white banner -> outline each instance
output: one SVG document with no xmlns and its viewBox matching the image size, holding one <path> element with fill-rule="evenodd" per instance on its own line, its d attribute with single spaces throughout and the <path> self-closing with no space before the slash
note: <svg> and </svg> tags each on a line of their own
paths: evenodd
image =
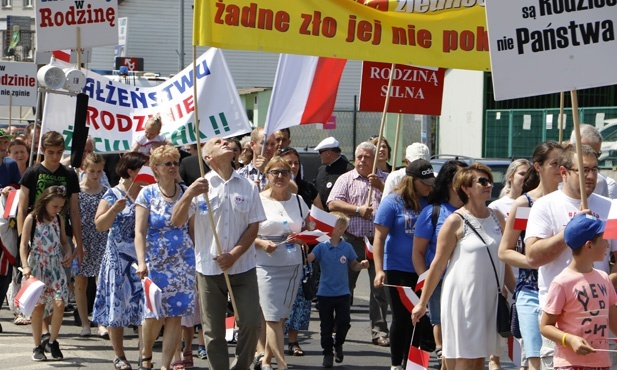
<svg viewBox="0 0 617 370">
<path fill-rule="evenodd" d="M 117 16 L 117 0 L 80 0 L 70 1 L 66 0 L 60 1 L 36 0 L 36 44 L 39 51 L 50 51 L 64 49 L 77 49 L 77 28 L 80 28 L 80 48 L 114 45 L 118 45 Z"/>
<path fill-rule="evenodd" d="M 615 38 L 615 28 L 617 21 L 617 0 L 492 0 L 486 2 L 486 8 L 495 99 L 500 100 L 601 86 L 617 84 L 617 69 L 614 64 L 617 59 L 617 42 Z"/>
<path fill-rule="evenodd" d="M 32 107 L 36 105 L 37 89 L 37 69 L 36 64 L 23 62 L 0 62 L 0 105 L 27 106 Z"/>
<path fill-rule="evenodd" d="M 149 88 L 137 87 L 112 81 L 91 71 L 81 70 L 86 74 L 87 82 L 83 90 L 89 97 L 87 120 L 89 131 L 95 142 L 95 152 L 121 152 L 130 150 L 137 135 L 143 134 L 145 121 L 156 114 L 161 114 L 163 124 L 161 132 L 174 146 L 196 143 L 194 116 L 195 102 L 193 96 L 193 71 L 191 65 L 159 86 Z M 199 105 L 200 129 L 202 142 L 214 136 L 228 137 L 235 136 L 250 132 L 251 127 L 222 53 L 219 49 L 211 48 L 197 60 L 197 101 Z M 46 95 L 42 132 L 54 130 L 63 134 L 66 139 L 67 150 L 70 150 L 75 110 L 75 97 L 50 93 Z M 63 68 L 69 65 L 62 62 L 57 61 L 53 64 Z"/>
</svg>

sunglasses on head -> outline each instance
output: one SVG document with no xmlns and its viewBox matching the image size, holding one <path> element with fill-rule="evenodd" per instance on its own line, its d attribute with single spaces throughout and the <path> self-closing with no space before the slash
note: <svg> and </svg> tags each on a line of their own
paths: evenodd
<svg viewBox="0 0 617 370">
<path fill-rule="evenodd" d="M 291 152 L 292 153 L 297 154 L 295 155 L 299 157 L 298 153 L 294 148 L 290 147 L 286 147 L 284 148 L 283 148 L 278 151 L 278 155 L 281 156 Z"/>
<path fill-rule="evenodd" d="M 488 178 L 484 177 L 480 177 L 476 179 L 476 182 L 483 186 L 488 186 L 493 184 L 493 182 Z"/>
</svg>

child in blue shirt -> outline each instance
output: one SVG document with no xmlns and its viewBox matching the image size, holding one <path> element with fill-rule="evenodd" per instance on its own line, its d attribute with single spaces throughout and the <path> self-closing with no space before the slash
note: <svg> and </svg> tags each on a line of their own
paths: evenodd
<svg viewBox="0 0 617 370">
<path fill-rule="evenodd" d="M 349 267 L 355 271 L 369 268 L 369 260 L 358 261 L 357 256 L 351 244 L 343 240 L 342 236 L 350 223 L 348 217 L 339 212 L 331 212 L 337 219 L 329 242 L 319 243 L 308 256 L 308 262 L 318 261 L 321 273 L 317 296 L 319 300 L 320 334 L 324 357 L 322 366 L 332 368 L 334 359 L 338 363 L 342 362 L 344 357 L 342 347 L 345 341 L 347 333 L 350 327 L 350 296 L 348 272 Z M 333 340 L 332 333 L 336 325 L 336 335 Z"/>
</svg>

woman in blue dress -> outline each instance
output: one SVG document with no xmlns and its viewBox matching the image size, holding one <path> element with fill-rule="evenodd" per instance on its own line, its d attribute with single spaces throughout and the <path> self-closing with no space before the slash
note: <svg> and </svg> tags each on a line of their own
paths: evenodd
<svg viewBox="0 0 617 370">
<path fill-rule="evenodd" d="M 175 182 L 178 174 L 180 152 L 172 145 L 164 145 L 151 152 L 150 162 L 158 183 L 145 187 L 136 200 L 135 244 L 138 260 L 137 274 L 142 278 L 149 277 L 161 290 L 161 310 L 158 317 L 146 307 L 143 328 L 144 346 L 142 350 L 142 362 L 140 366 L 147 368 L 151 365 L 152 347 L 163 324 L 165 325 L 163 340 L 161 369 L 169 369 L 177 345 L 181 335 L 181 317 L 192 316 L 194 312 L 195 292 L 195 258 L 192 237 L 194 209 L 189 210 L 189 222 L 178 229 L 171 224 L 172 209 L 185 190 Z"/>
<path fill-rule="evenodd" d="M 93 313 L 93 321 L 100 325 L 107 326 L 110 339 L 115 353 L 114 366 L 118 369 L 127 369 L 131 368 L 125 356 L 123 342 L 124 328 L 133 325 L 141 325 L 143 314 L 143 303 L 144 299 L 142 285 L 140 279 L 131 265 L 137 262 L 134 240 L 135 220 L 135 199 L 145 182 L 134 181 L 141 167 L 148 161 L 148 157 L 140 153 L 132 152 L 124 155 L 119 162 L 116 168 L 117 174 L 124 179 L 123 183 L 107 191 L 100 202 L 95 217 L 95 225 L 98 231 L 109 230 L 107 242 L 100 270 Z"/>
</svg>

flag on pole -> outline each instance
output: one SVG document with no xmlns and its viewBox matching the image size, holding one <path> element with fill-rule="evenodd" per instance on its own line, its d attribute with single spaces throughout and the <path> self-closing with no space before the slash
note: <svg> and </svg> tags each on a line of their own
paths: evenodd
<svg viewBox="0 0 617 370">
<path fill-rule="evenodd" d="M 148 185 L 156 183 L 156 179 L 152 170 L 151 167 L 145 165 L 143 166 L 142 166 L 138 174 L 134 180 L 133 182 L 146 182 Z"/>
<path fill-rule="evenodd" d="M 411 345 L 409 350 L 408 359 L 406 366 L 406 370 L 427 370 L 429 364 L 430 354 L 418 348 Z"/>
<path fill-rule="evenodd" d="M 235 316 L 230 316 L 225 319 L 226 332 L 225 337 L 226 341 L 231 343 L 234 339 L 235 320 Z"/>
<path fill-rule="evenodd" d="M 366 259 L 374 259 L 374 254 L 373 245 L 372 245 L 367 237 L 368 236 L 364 236 L 364 240 L 365 248 Z"/>
<path fill-rule="evenodd" d="M 149 277 L 145 277 L 147 278 L 142 279 L 143 288 L 146 301 L 146 305 L 150 312 L 152 312 L 157 319 L 162 316 L 162 311 L 161 290 Z"/>
<path fill-rule="evenodd" d="M 330 236 L 335 226 L 337 221 L 337 217 L 316 207 L 312 207 L 309 218 L 311 222 L 315 224 L 313 229 L 318 229 L 326 233 Z"/>
<path fill-rule="evenodd" d="M 32 276 L 28 279 L 22 283 L 21 288 L 15 297 L 14 300 L 15 305 L 20 308 L 21 313 L 26 316 L 30 316 L 39 300 L 42 293 L 45 287 L 44 283 L 39 280 L 36 277 Z"/>
<path fill-rule="evenodd" d="M 327 241 L 331 238 L 327 234 L 320 230 L 314 230 L 310 231 L 306 230 L 300 233 L 295 235 L 295 239 L 307 244 L 315 244 Z"/>
<path fill-rule="evenodd" d="M 19 202 L 19 191 L 21 190 L 11 190 L 8 195 L 4 207 L 4 211 L 3 218 L 8 219 L 12 217 L 16 217 L 18 204 Z"/>
<path fill-rule="evenodd" d="M 606 222 L 604 234 L 604 239 L 617 239 L 617 200 L 612 200 L 611 205 Z"/>
<path fill-rule="evenodd" d="M 408 310 L 411 313 L 413 309 L 419 302 L 419 298 L 415 292 L 413 291 L 411 287 L 401 286 L 395 286 L 399 294 L 401 302 Z"/>
<path fill-rule="evenodd" d="M 516 230 L 526 230 L 528 220 L 530 212 L 531 207 L 518 207 L 516 211 L 515 219 L 513 228 Z"/>
<path fill-rule="evenodd" d="M 326 123 L 332 115 L 335 103 L 340 80 L 347 60 L 343 59 L 297 55 L 281 54 L 279 60 L 271 98 L 266 118 L 265 129 L 266 137 L 278 130 L 302 124 Z"/>
<path fill-rule="evenodd" d="M 63 61 L 67 63 L 70 63 L 71 52 L 71 48 L 66 50 L 58 50 L 52 51 L 52 56 L 56 59 Z"/>
<path fill-rule="evenodd" d="M 428 274 L 428 270 L 427 270 L 419 276 L 415 287 L 413 291 L 417 292 L 423 288 L 425 280 Z"/>
</svg>

